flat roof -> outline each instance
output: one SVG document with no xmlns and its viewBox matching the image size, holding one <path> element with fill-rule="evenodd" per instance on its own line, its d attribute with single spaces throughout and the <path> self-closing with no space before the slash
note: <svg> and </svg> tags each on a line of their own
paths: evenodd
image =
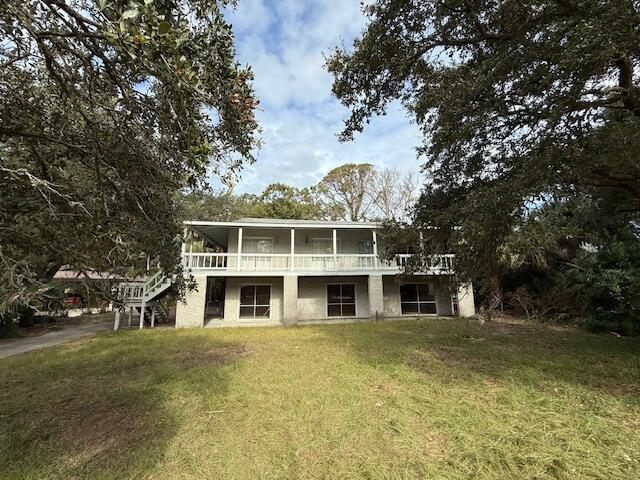
<svg viewBox="0 0 640 480">
<path fill-rule="evenodd" d="M 194 226 L 229 227 L 245 227 L 258 226 L 275 228 L 292 227 L 319 228 L 335 228 L 339 229 L 368 228 L 378 228 L 380 225 L 376 222 L 362 222 L 323 220 L 307 220 L 285 219 L 259 218 L 241 218 L 237 220 L 226 222 L 204 221 L 192 220 L 182 222 L 186 225 Z"/>
<path fill-rule="evenodd" d="M 135 277 L 127 276 L 127 273 L 121 273 L 103 272 L 91 270 L 83 271 L 78 271 L 66 265 L 64 265 L 56 272 L 53 278 L 57 280 L 78 280 L 82 279 L 95 280 L 107 280 L 130 281 L 143 281 L 147 278 L 141 276 Z"/>
</svg>

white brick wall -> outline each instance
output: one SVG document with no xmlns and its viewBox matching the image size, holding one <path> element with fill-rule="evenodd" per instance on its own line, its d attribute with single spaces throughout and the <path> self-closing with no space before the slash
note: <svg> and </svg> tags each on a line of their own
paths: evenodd
<svg viewBox="0 0 640 480">
<path fill-rule="evenodd" d="M 383 293 L 384 315 L 387 317 L 399 317 L 403 314 L 401 312 L 400 297 L 399 284 L 397 283 L 396 276 L 392 275 L 385 275 L 383 278 Z"/>
<path fill-rule="evenodd" d="M 245 321 L 253 323 L 258 322 L 292 324 L 302 320 L 321 320 L 327 318 L 326 284 L 341 283 L 355 283 L 356 299 L 356 318 L 373 318 L 378 310 L 378 318 L 402 316 L 400 302 L 400 290 L 395 276 L 388 275 L 317 277 L 298 277 L 294 275 L 281 277 L 226 277 L 224 317 L 223 322 L 232 324 Z M 241 286 L 247 284 L 271 284 L 271 315 L 269 319 L 239 319 L 239 291 Z M 186 303 L 178 302 L 176 313 L 176 327 L 203 327 L 204 318 L 207 276 L 195 277 L 198 289 L 188 293 L 185 299 Z M 450 286 L 445 280 L 432 277 L 419 277 L 405 281 L 429 281 L 435 284 L 437 311 L 439 315 L 451 315 Z M 458 290 L 459 306 L 459 315 L 466 317 L 475 315 L 475 308 L 472 285 L 461 285 Z"/>
<path fill-rule="evenodd" d="M 370 275 L 368 278 L 368 287 L 369 305 L 370 315 L 372 319 L 382 319 L 384 316 L 384 308 L 383 285 L 382 275 Z"/>
<path fill-rule="evenodd" d="M 298 276 L 283 276 L 283 323 L 286 325 L 291 325 L 297 323 L 298 317 Z"/>
<path fill-rule="evenodd" d="M 408 277 L 402 281 L 407 283 L 430 282 L 434 284 L 435 290 L 437 315 L 452 315 L 451 302 L 451 287 L 445 278 L 440 278 L 433 276 L 417 276 L 415 277 Z M 398 277 L 390 275 L 384 275 L 383 281 L 384 315 L 387 317 L 398 317 L 402 316 L 400 300 L 400 290 L 398 281 Z"/>
<path fill-rule="evenodd" d="M 346 283 L 350 283 L 355 284 L 356 304 L 356 318 L 370 318 L 369 307 L 368 285 L 367 276 L 347 277 L 349 276 L 337 276 L 335 277 L 298 277 L 298 320 L 319 320 L 327 318 L 327 284 Z"/>
<path fill-rule="evenodd" d="M 475 315 L 475 303 L 474 298 L 473 287 L 471 281 L 467 284 L 461 285 L 458 289 L 458 312 L 459 316 L 464 317 L 470 317 Z"/>
<path fill-rule="evenodd" d="M 187 293 L 183 302 L 178 301 L 176 308 L 176 328 L 195 327 L 202 327 L 204 323 L 204 319 L 207 279 L 206 276 L 194 277 L 197 284 L 196 289 Z"/>
<path fill-rule="evenodd" d="M 269 323 L 281 322 L 283 307 L 282 303 L 283 297 L 283 277 L 226 277 L 226 283 L 224 313 L 224 317 L 223 322 L 228 323 L 247 322 L 254 323 L 263 321 Z M 241 285 L 255 285 L 257 284 L 267 284 L 271 285 L 271 301 L 270 318 L 266 319 L 239 319 L 239 293 Z"/>
<path fill-rule="evenodd" d="M 445 280 L 435 283 L 435 288 L 436 302 L 437 314 L 447 316 L 453 315 L 451 297 L 451 286 Z"/>
</svg>

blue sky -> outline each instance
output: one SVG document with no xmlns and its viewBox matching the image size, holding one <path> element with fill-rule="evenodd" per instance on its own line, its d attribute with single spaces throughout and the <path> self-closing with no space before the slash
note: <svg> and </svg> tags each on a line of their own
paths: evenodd
<svg viewBox="0 0 640 480">
<path fill-rule="evenodd" d="M 416 159 L 415 148 L 419 143 L 419 129 L 409 122 L 399 105 L 391 109 L 386 116 L 374 120 L 365 131 L 351 142 L 339 143 L 337 137 L 349 112 L 331 95 L 331 77 L 324 68 L 324 56 L 342 41 L 349 46 L 365 25 L 359 0 L 239 0 L 237 10 L 228 12 L 227 19 L 233 25 L 239 62 L 251 65 L 255 73 L 254 85 L 261 109 L 257 115 L 262 128 L 263 147 L 257 152 L 257 162 L 243 170 L 236 191 L 240 193 L 257 193 L 270 183 L 282 182 L 297 186 L 309 186 L 316 183 L 333 167 L 350 162 L 364 162 L 418 172 L 420 162 Z"/>
</svg>

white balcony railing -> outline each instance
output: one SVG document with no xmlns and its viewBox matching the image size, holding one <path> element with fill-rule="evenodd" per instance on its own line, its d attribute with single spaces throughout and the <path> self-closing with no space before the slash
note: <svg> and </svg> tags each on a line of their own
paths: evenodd
<svg viewBox="0 0 640 480">
<path fill-rule="evenodd" d="M 343 254 L 333 255 L 329 254 L 319 255 L 300 254 L 294 256 L 294 270 L 301 271 L 326 271 L 330 272 L 341 271 L 345 271 L 376 270 L 381 265 L 374 255 L 357 255 Z"/>
<path fill-rule="evenodd" d="M 419 271 L 423 269 L 430 272 L 446 273 L 453 271 L 453 262 L 456 255 L 450 254 L 442 254 L 438 255 L 433 255 L 428 257 L 423 261 L 424 265 L 419 268 Z M 394 260 L 384 262 L 388 268 L 395 268 L 403 270 L 409 265 L 414 255 L 406 254 L 395 255 Z M 411 267 L 416 268 L 415 264 Z"/>
<path fill-rule="evenodd" d="M 118 285 L 118 297 L 127 303 L 131 303 L 142 302 L 144 287 L 144 282 L 123 282 Z"/>
<path fill-rule="evenodd" d="M 350 272 L 369 271 L 400 272 L 408 265 L 412 256 L 407 254 L 397 255 L 392 261 L 383 261 L 371 254 L 340 254 L 336 255 L 328 254 L 256 254 L 212 253 L 185 253 L 183 257 L 183 265 L 186 271 L 196 271 L 211 270 L 218 271 L 263 272 L 286 271 L 313 272 Z M 454 255 L 434 255 L 425 260 L 424 271 L 421 267 L 420 271 L 425 273 L 446 274 L 452 271 Z"/>
</svg>

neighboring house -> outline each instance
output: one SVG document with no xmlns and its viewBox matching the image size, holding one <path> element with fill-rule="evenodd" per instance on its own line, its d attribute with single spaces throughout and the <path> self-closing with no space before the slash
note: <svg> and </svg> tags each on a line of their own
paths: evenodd
<svg viewBox="0 0 640 480">
<path fill-rule="evenodd" d="M 472 286 L 468 284 L 452 288 L 450 279 L 452 255 L 435 256 L 420 274 L 402 275 L 404 264 L 411 255 L 398 255 L 391 263 L 378 259 L 378 243 L 376 237 L 377 223 L 257 219 L 246 218 L 231 222 L 185 221 L 186 239 L 182 254 L 185 275 L 193 275 L 198 288 L 187 294 L 183 302 L 178 302 L 176 313 L 176 327 L 191 327 L 254 324 L 267 325 L 391 318 L 424 315 L 451 315 L 472 316 L 475 312 Z M 156 292 L 167 287 L 158 277 Z"/>
<path fill-rule="evenodd" d="M 92 292 L 87 290 L 81 283 L 85 282 L 96 285 L 107 291 L 124 281 L 143 282 L 145 278 L 141 277 L 130 279 L 125 274 L 109 273 L 92 270 L 78 271 L 67 265 L 62 265 L 52 278 L 60 287 L 64 287 L 64 297 L 60 299 L 53 298 L 51 302 L 42 306 L 46 310 L 39 311 L 38 314 L 54 316 L 64 315 L 72 317 L 87 313 L 96 313 L 106 310 L 111 310 L 112 305 L 99 298 Z M 57 308 L 58 299 L 65 309 Z M 53 306 L 54 310 L 47 310 Z"/>
</svg>

